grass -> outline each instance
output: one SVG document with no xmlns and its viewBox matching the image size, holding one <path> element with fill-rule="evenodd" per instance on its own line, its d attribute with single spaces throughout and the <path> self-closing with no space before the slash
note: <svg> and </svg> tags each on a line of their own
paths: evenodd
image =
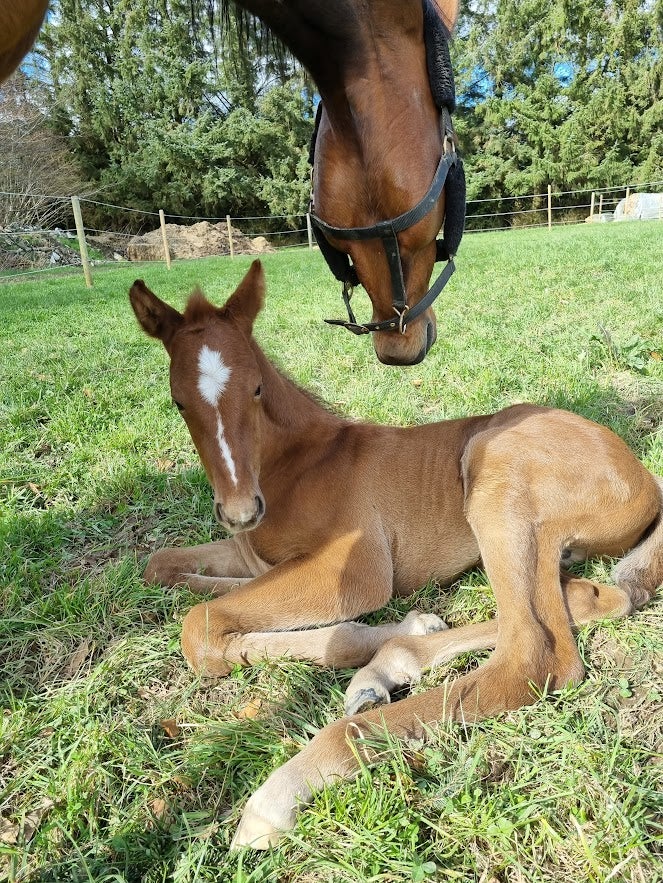
<svg viewBox="0 0 663 883">
<path fill-rule="evenodd" d="M 305 663 L 269 661 L 211 685 L 198 683 L 185 667 L 178 647 L 179 621 L 195 600 L 187 591 L 168 593 L 141 583 L 141 568 L 150 551 L 165 544 L 191 544 L 219 536 L 211 518 L 211 495 L 182 422 L 169 402 L 165 352 L 141 334 L 128 307 L 127 292 L 137 270 L 125 267 L 94 270 L 95 287 L 87 292 L 80 273 L 47 275 L 0 287 L 0 606 L 0 697 L 0 879 L 47 881 L 210 881 L 308 883 L 312 881 L 663 881 L 662 600 L 626 620 L 583 629 L 578 640 L 589 673 L 583 685 L 469 730 L 442 724 L 424 744 L 389 744 L 387 763 L 351 782 L 324 791 L 279 848 L 265 854 L 228 854 L 228 843 L 249 792 L 325 724 L 342 714 L 342 695 L 352 672 L 319 670 Z M 437 307 L 439 340 L 424 364 L 407 370 L 378 365 L 369 341 L 323 326 L 321 318 L 342 313 L 339 293 L 319 254 L 295 249 L 264 258 L 270 294 L 256 331 L 266 350 L 299 381 L 351 416 L 405 425 L 490 410 L 521 400 L 564 406 L 603 422 L 625 437 L 650 469 L 663 475 L 663 306 L 663 224 L 637 224 L 476 235 L 465 239 L 456 276 Z M 198 282 L 212 299 L 222 301 L 239 279 L 249 259 L 218 259 L 139 268 L 152 289 L 178 305 Z M 413 599 L 393 601 L 377 618 L 401 616 L 412 606 L 440 613 L 453 624 L 487 618 L 494 606 L 483 573 L 467 573 L 449 593 L 427 585 Z M 468 655 L 429 675 L 418 691 L 478 661 Z M 607 578 L 608 564 L 592 563 L 587 572 Z"/>
</svg>

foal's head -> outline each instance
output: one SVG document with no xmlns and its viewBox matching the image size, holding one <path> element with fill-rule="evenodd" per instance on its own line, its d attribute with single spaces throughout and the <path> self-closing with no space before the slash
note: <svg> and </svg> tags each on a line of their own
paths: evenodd
<svg viewBox="0 0 663 883">
<path fill-rule="evenodd" d="M 191 296 L 183 314 L 161 300 L 147 288 L 142 280 L 137 280 L 130 290 L 130 301 L 139 323 L 148 334 L 161 340 L 170 356 L 170 384 L 173 401 L 185 420 L 214 492 L 214 513 L 218 521 L 231 532 L 253 529 L 261 521 L 265 506 L 259 483 L 262 372 L 250 343 L 253 323 L 263 303 L 265 286 L 262 267 L 256 260 L 236 290 L 223 307 L 216 308 L 198 291 Z"/>
</svg>

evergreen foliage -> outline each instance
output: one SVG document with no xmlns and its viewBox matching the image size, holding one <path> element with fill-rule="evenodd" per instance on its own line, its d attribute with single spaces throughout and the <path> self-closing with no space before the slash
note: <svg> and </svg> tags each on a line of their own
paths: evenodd
<svg viewBox="0 0 663 883">
<path fill-rule="evenodd" d="M 48 80 L 45 100 L 55 133 L 68 137 L 75 159 L 106 201 L 149 210 L 164 207 L 169 213 L 218 217 L 304 212 L 308 195 L 307 149 L 313 121 L 313 90 L 303 71 L 257 20 L 226 0 L 58 0 L 39 46 Z M 470 199 L 495 198 L 494 211 L 499 209 L 499 197 L 542 193 L 550 183 L 555 192 L 663 180 L 663 0 L 466 0 L 452 50 L 460 103 L 456 119 L 466 162 Z"/>
<path fill-rule="evenodd" d="M 663 179 L 663 2 L 659 0 L 509 0 L 474 0 L 466 10 L 453 46 L 455 68 L 460 78 L 460 131 L 466 158 L 470 198 L 541 193 L 550 184 L 558 191 L 616 186 L 631 182 L 648 182 Z"/>
<path fill-rule="evenodd" d="M 259 28 L 222 27 L 205 0 L 59 0 L 55 13 L 44 30 L 40 46 L 52 81 L 46 97 L 55 129 L 70 138 L 73 152 L 105 201 L 148 211 L 162 206 L 169 214 L 211 216 L 298 213 L 305 211 L 308 194 L 307 146 L 313 126 L 312 94 L 300 69 L 280 52 L 272 62 L 263 52 L 266 38 Z"/>
</svg>

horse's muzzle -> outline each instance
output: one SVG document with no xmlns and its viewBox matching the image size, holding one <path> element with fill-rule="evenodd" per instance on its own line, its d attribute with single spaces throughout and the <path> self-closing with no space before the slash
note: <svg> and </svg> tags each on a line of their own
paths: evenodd
<svg viewBox="0 0 663 883">
<path fill-rule="evenodd" d="M 233 533 L 254 529 L 261 521 L 265 512 L 265 503 L 261 494 L 256 494 L 252 501 L 228 503 L 225 507 L 219 500 L 214 503 L 214 514 L 217 521 L 228 530 Z"/>
<path fill-rule="evenodd" d="M 404 336 L 400 335 L 387 334 L 381 335 L 382 340 L 374 336 L 374 347 L 379 361 L 387 365 L 411 366 L 421 363 L 435 342 L 437 335 L 435 320 L 427 319 L 422 331 L 425 327 L 425 339 L 419 338 L 420 348 L 412 350 L 411 342 L 407 341 L 410 346 L 405 346 L 406 342 Z"/>
</svg>

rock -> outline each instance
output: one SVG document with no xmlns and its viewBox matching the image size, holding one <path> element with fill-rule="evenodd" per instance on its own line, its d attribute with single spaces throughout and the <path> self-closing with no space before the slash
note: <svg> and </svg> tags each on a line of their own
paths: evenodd
<svg viewBox="0 0 663 883">
<path fill-rule="evenodd" d="M 26 237 L 23 232 L 15 232 L 0 230 L 0 270 L 38 269 L 53 266 L 69 266 L 80 265 L 81 261 L 79 252 L 64 245 L 54 233 L 38 232 Z"/>
<path fill-rule="evenodd" d="M 603 223 L 612 222 L 614 219 L 614 214 L 611 212 L 603 212 L 601 213 L 596 213 L 593 215 L 588 216 L 585 220 L 586 223 Z"/>
<path fill-rule="evenodd" d="M 258 236 L 251 239 L 251 244 L 253 252 L 257 254 L 271 253 L 277 251 L 268 241 L 265 236 Z"/>
</svg>

